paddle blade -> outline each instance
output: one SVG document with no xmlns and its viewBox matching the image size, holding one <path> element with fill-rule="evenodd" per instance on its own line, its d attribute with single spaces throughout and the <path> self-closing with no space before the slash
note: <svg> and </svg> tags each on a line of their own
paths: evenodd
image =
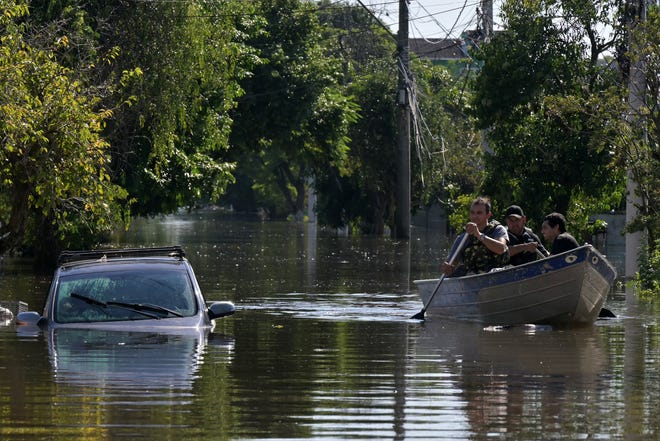
<svg viewBox="0 0 660 441">
<path fill-rule="evenodd" d="M 412 316 L 411 319 L 416 320 L 423 320 L 425 319 L 424 314 L 425 316 L 425 309 L 422 309 L 420 312 Z"/>
<path fill-rule="evenodd" d="M 446 276 L 444 272 L 440 277 L 436 286 L 428 301 L 424 306 L 420 312 L 411 317 L 411 319 L 420 320 L 424 320 L 424 315 L 427 308 L 428 308 Z M 467 241 L 468 237 L 467 233 L 464 232 L 462 237 L 456 250 L 450 257 L 448 263 L 452 265 L 454 261 L 459 253 L 461 252 Z"/>
</svg>

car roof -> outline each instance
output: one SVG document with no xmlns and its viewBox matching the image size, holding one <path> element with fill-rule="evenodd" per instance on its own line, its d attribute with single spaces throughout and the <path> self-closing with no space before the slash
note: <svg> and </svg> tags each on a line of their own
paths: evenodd
<svg viewBox="0 0 660 441">
<path fill-rule="evenodd" d="M 69 250 L 61 252 L 58 258 L 58 265 L 83 260 L 87 260 L 110 259 L 128 257 L 146 257 L 150 256 L 173 257 L 177 257 L 181 259 L 186 256 L 182 246 L 178 246 L 156 247 L 134 248 L 100 249 L 94 250 Z"/>
<path fill-rule="evenodd" d="M 104 249 L 85 251 L 65 251 L 61 253 L 58 259 L 58 264 L 60 271 L 66 271 L 93 267 L 98 269 L 100 264 L 107 268 L 117 266 L 149 264 L 150 265 L 159 264 L 168 264 L 177 263 L 182 264 L 187 261 L 182 247 L 178 246 L 170 247 L 129 248 L 117 249 Z"/>
<path fill-rule="evenodd" d="M 187 268 L 187 260 L 182 260 L 171 258 L 121 258 L 104 261 L 105 260 L 88 260 L 71 263 L 60 266 L 58 270 L 59 274 L 66 274 L 89 273 L 93 272 L 102 273 L 124 270 L 130 270 L 135 272 L 146 271 L 150 269 L 162 269 L 179 267 L 182 268 Z"/>
</svg>

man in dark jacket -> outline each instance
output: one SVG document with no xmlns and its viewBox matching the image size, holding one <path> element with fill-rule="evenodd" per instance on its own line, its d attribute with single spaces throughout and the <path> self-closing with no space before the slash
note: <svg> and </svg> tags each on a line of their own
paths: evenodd
<svg viewBox="0 0 660 441">
<path fill-rule="evenodd" d="M 542 234 L 547 242 L 552 243 L 551 255 L 557 254 L 579 247 L 579 244 L 575 238 L 566 231 L 566 219 L 562 214 L 554 212 L 545 216 L 542 226 Z"/>
<path fill-rule="evenodd" d="M 505 221 L 508 227 L 510 264 L 515 265 L 519 265 L 537 260 L 537 250 L 545 256 L 550 254 L 543 246 L 540 239 L 530 228 L 526 227 L 526 217 L 521 207 L 517 205 L 511 205 L 506 209 L 505 216 Z"/>
</svg>

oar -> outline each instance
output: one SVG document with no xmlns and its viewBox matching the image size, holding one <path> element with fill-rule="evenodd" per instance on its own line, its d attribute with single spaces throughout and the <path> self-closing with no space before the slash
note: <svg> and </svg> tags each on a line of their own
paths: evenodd
<svg viewBox="0 0 660 441">
<path fill-rule="evenodd" d="M 438 291 L 446 275 L 443 273 L 440 277 L 438 282 L 432 294 L 429 299 L 420 312 L 411 317 L 411 319 L 424 320 L 424 316 L 425 312 L 432 301 L 435 295 Z M 463 248 L 467 240 L 468 236 L 467 232 L 465 232 L 460 242 L 453 255 L 452 254 L 447 262 L 451 265 L 454 261 Z"/>
<path fill-rule="evenodd" d="M 600 309 L 598 317 L 601 318 L 616 318 L 616 316 L 613 312 L 608 309 L 604 308 Z M 536 250 L 538 255 L 542 258 L 546 258 L 541 251 L 537 248 Z"/>
</svg>

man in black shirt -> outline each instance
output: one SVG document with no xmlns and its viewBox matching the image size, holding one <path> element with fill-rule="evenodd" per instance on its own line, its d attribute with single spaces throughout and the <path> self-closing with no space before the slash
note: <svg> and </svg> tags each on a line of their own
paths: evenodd
<svg viewBox="0 0 660 441">
<path fill-rule="evenodd" d="M 575 238 L 566 231 L 566 221 L 564 215 L 554 212 L 545 216 L 542 226 L 542 235 L 544 236 L 545 240 L 552 244 L 551 254 L 557 254 L 579 247 L 579 244 Z"/>
<path fill-rule="evenodd" d="M 521 207 L 517 205 L 512 205 L 506 209 L 505 218 L 508 230 L 509 242 L 510 264 L 515 265 L 519 265 L 537 260 L 537 250 L 545 256 L 549 256 L 549 252 L 543 247 L 539 238 L 530 228 L 526 227 L 526 217 Z"/>
</svg>

